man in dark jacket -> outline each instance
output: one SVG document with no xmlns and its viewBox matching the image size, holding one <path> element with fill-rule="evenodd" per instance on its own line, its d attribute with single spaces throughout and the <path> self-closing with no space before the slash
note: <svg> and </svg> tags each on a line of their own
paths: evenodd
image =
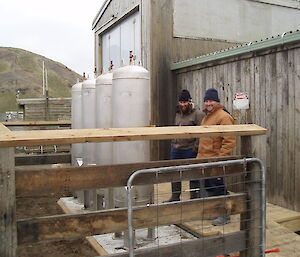
<svg viewBox="0 0 300 257">
<path fill-rule="evenodd" d="M 188 90 L 182 90 L 179 96 L 177 109 L 175 119 L 175 126 L 196 126 L 200 124 L 202 119 L 204 116 L 201 111 L 193 106 L 192 99 Z M 171 151 L 171 160 L 180 159 L 195 158 L 197 154 L 198 141 L 195 137 L 190 139 L 176 139 L 172 140 Z M 181 182 L 172 182 L 172 195 L 170 199 L 165 202 L 179 201 L 181 192 Z M 199 196 L 199 190 L 200 184 L 199 180 L 191 180 L 190 183 L 190 195 L 191 199 L 198 198 Z"/>
<path fill-rule="evenodd" d="M 202 120 L 201 125 L 234 125 L 234 120 L 228 112 L 224 110 L 224 107 L 220 103 L 217 90 L 213 88 L 209 88 L 205 93 L 204 101 L 205 109 L 204 111 L 206 115 Z M 221 136 L 219 137 L 202 137 L 200 142 L 198 151 L 197 158 L 205 158 L 231 155 L 234 148 L 236 144 L 236 136 Z M 228 194 L 228 193 L 223 181 L 223 178 L 219 177 L 220 178 L 205 179 L 205 187 L 207 191 L 209 196 L 213 196 L 224 195 Z M 226 224 L 230 222 L 230 217 L 226 215 L 218 218 L 214 220 L 212 224 L 217 226 Z"/>
</svg>

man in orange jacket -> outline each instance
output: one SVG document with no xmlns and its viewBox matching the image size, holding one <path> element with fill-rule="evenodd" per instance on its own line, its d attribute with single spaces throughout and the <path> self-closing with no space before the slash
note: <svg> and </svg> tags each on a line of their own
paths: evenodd
<svg viewBox="0 0 300 257">
<path fill-rule="evenodd" d="M 224 108 L 220 103 L 217 90 L 213 88 L 209 88 L 205 93 L 204 100 L 205 109 L 204 111 L 206 115 L 202 120 L 201 125 L 233 125 L 234 121 L 232 117 Z M 225 136 L 221 137 L 213 137 L 201 138 L 199 145 L 198 151 L 197 158 L 204 158 L 211 157 L 226 156 L 231 155 L 234 148 L 236 144 L 236 138 L 233 136 Z M 224 184 L 223 178 L 219 178 L 205 179 L 205 186 L 209 196 L 213 196 L 224 195 L 229 194 Z M 226 224 L 230 222 L 230 217 L 226 215 L 225 216 L 221 216 L 214 220 L 212 224 L 218 226 Z"/>
</svg>

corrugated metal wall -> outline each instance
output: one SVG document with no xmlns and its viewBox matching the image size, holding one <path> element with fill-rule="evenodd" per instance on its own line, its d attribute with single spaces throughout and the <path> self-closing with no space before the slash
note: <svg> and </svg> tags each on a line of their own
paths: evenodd
<svg viewBox="0 0 300 257">
<path fill-rule="evenodd" d="M 300 43 L 292 45 L 270 49 L 263 52 L 247 53 L 239 57 L 193 66 L 176 71 L 177 92 L 185 88 L 191 91 L 195 103 L 202 105 L 202 100 L 206 89 L 213 87 L 218 89 L 221 101 L 239 123 L 255 123 L 268 129 L 266 141 L 266 146 L 261 145 L 256 149 L 259 156 L 266 160 L 267 170 L 267 191 L 268 201 L 284 207 L 300 211 L 300 167 L 300 131 L 299 127 L 300 123 Z M 235 92 L 248 92 L 250 96 L 251 109 L 244 112 L 234 111 L 232 105 Z"/>
</svg>

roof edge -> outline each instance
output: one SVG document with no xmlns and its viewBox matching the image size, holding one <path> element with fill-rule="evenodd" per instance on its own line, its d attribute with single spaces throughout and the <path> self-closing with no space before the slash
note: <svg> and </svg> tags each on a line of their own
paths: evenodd
<svg viewBox="0 0 300 257">
<path fill-rule="evenodd" d="M 239 56 L 246 53 L 255 51 L 262 50 L 272 47 L 281 45 L 294 42 L 300 41 L 300 31 L 299 30 L 293 31 L 283 33 L 283 34 L 276 37 L 268 38 L 264 40 L 252 42 L 242 45 L 215 52 L 211 53 L 191 59 L 175 63 L 172 63 L 170 69 L 173 71 L 184 68 L 190 67 L 196 65 L 205 63 L 218 60 Z"/>
<path fill-rule="evenodd" d="M 105 0 L 102 5 L 100 9 L 94 19 L 92 23 L 92 31 L 95 28 L 97 23 L 103 14 L 107 7 L 111 1 L 112 0 Z"/>
</svg>

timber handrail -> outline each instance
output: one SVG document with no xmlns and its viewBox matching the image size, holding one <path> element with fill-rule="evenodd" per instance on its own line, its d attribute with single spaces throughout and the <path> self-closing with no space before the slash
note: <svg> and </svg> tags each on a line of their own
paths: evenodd
<svg viewBox="0 0 300 257">
<path fill-rule="evenodd" d="M 143 140 L 158 140 L 178 138 L 212 137 L 215 136 L 246 136 L 266 134 L 267 130 L 264 128 L 254 124 L 247 124 L 245 125 L 223 125 L 201 126 L 180 126 L 158 127 L 147 127 L 125 128 L 92 129 L 43 130 L 38 132 L 34 131 L 14 131 L 0 134 L 0 147 L 28 146 L 39 145 L 66 144 L 92 142 L 128 141 Z"/>
</svg>

